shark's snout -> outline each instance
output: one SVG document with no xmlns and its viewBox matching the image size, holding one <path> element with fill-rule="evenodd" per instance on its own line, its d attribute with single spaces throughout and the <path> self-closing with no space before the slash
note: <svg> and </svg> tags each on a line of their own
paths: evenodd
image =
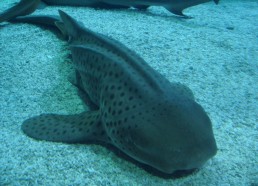
<svg viewBox="0 0 258 186">
<path fill-rule="evenodd" d="M 210 119 L 198 103 L 193 102 L 192 104 L 182 105 L 178 105 L 172 109 L 174 114 L 167 114 L 161 119 L 155 122 L 155 119 L 149 120 L 149 124 L 140 126 L 138 130 L 133 133 L 131 138 L 137 152 L 136 157 L 140 161 L 166 173 L 172 173 L 178 170 L 188 170 L 202 167 L 207 161 L 216 154 L 217 148 L 212 129 Z"/>
</svg>

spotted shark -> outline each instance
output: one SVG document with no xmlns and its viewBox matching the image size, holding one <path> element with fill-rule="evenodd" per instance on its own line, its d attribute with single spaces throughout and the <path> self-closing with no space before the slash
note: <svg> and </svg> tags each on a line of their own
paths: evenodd
<svg viewBox="0 0 258 186">
<path fill-rule="evenodd" d="M 204 3 L 212 1 L 212 0 L 133 0 L 135 1 L 129 0 L 21 0 L 19 3 L 0 14 L 0 22 L 7 21 L 18 16 L 22 16 L 27 15 L 35 11 L 40 4 L 54 5 L 73 6 L 84 6 L 102 8 L 127 8 L 132 7 L 140 9 L 145 9 L 151 6 L 163 6 L 169 11 L 179 16 L 188 17 L 182 13 L 184 9 Z M 217 5 L 219 2 L 219 0 L 213 0 Z"/>
<path fill-rule="evenodd" d="M 98 142 L 112 145 L 133 159 L 166 174 L 171 174 L 178 170 L 190 170 L 199 168 L 217 153 L 217 147 L 209 117 L 202 107 L 195 100 L 192 91 L 185 85 L 178 83 L 172 83 L 151 67 L 136 53 L 118 41 L 106 36 L 92 31 L 64 12 L 59 10 L 60 19 L 55 21 L 56 28 L 69 37 L 69 44 L 72 55 L 72 60 L 75 71 L 72 83 L 77 87 L 84 102 L 88 105 L 90 109 L 81 113 L 69 115 L 49 114 L 43 114 L 28 119 L 23 122 L 21 129 L 29 137 L 40 140 L 68 143 L 75 143 Z"/>
</svg>

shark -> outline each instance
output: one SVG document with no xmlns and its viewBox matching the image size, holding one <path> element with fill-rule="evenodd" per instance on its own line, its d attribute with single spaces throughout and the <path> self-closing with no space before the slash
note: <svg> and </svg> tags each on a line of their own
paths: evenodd
<svg viewBox="0 0 258 186">
<path fill-rule="evenodd" d="M 135 52 L 116 40 L 99 33 L 93 32 L 64 12 L 59 10 L 60 19 L 53 18 L 50 25 L 55 22 L 56 28 L 69 38 L 68 43 L 71 51 L 74 74 L 70 81 L 77 87 L 80 96 L 89 109 L 78 114 L 63 115 L 52 113 L 46 113 L 26 119 L 21 126 L 22 131 L 29 137 L 39 140 L 67 143 L 83 143 L 94 142 L 112 145 L 134 160 L 150 167 L 162 173 L 171 174 L 181 170 L 191 170 L 200 168 L 217 153 L 217 147 L 213 132 L 211 120 L 201 105 L 197 103 L 190 88 L 180 83 L 171 82 L 154 69 L 142 58 Z M 45 22 L 41 16 L 40 21 Z"/>
<path fill-rule="evenodd" d="M 8 9 L 0 14 L 0 22 L 8 21 L 13 18 L 30 14 L 36 10 L 42 4 L 47 5 L 51 5 L 74 6 L 85 6 L 97 8 L 126 8 L 133 7 L 139 9 L 146 9 L 150 6 L 161 6 L 165 8 L 172 13 L 186 18 L 191 18 L 183 14 L 183 10 L 190 7 L 198 5 L 204 3 L 212 1 L 212 0 L 133 0 L 135 1 L 129 0 L 22 0 L 14 6 Z M 219 0 L 213 0 L 217 5 L 219 2 Z"/>
</svg>

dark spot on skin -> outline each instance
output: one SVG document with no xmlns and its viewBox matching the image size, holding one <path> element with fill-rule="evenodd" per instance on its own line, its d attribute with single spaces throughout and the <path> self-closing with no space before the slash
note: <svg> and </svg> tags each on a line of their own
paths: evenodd
<svg viewBox="0 0 258 186">
<path fill-rule="evenodd" d="M 115 95 L 114 97 L 114 94 L 111 94 L 110 97 L 111 100 L 114 99 Z"/>
<path fill-rule="evenodd" d="M 100 135 L 103 136 L 104 136 L 105 132 L 106 131 L 102 130 Z"/>
</svg>

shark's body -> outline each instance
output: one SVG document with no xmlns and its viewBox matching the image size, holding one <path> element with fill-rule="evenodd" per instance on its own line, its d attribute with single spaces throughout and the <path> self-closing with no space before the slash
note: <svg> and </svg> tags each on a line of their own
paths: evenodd
<svg viewBox="0 0 258 186">
<path fill-rule="evenodd" d="M 201 167 L 207 160 L 216 154 L 217 149 L 210 120 L 206 113 L 200 105 L 194 101 L 194 97 L 190 89 L 178 83 L 171 83 L 159 73 L 153 69 L 140 57 L 134 52 L 117 41 L 97 33 L 91 31 L 60 10 L 61 21 L 56 22 L 57 27 L 66 35 L 70 38 L 69 43 L 71 48 L 76 75 L 73 84 L 77 86 L 86 103 L 90 106 L 91 110 L 80 114 L 70 115 L 45 114 L 28 119 L 23 123 L 22 128 L 25 134 L 36 139 L 60 142 L 73 143 L 92 141 L 99 141 L 113 145 L 129 156 L 138 161 L 165 173 L 172 173 L 177 170 L 187 170 Z"/>
<path fill-rule="evenodd" d="M 134 7 L 140 9 L 145 9 L 151 6 L 162 6 L 171 12 L 177 15 L 187 17 L 182 13 L 184 9 L 200 4 L 208 2 L 212 0 L 132 0 L 77 0 L 21 0 L 18 4 L 11 8 L 0 14 L 0 22 L 7 21 L 18 16 L 28 15 L 36 10 L 40 3 L 44 3 L 48 5 L 53 5 L 76 6 L 84 6 L 104 8 L 125 8 Z M 220 0 L 213 0 L 217 5 Z"/>
</svg>

